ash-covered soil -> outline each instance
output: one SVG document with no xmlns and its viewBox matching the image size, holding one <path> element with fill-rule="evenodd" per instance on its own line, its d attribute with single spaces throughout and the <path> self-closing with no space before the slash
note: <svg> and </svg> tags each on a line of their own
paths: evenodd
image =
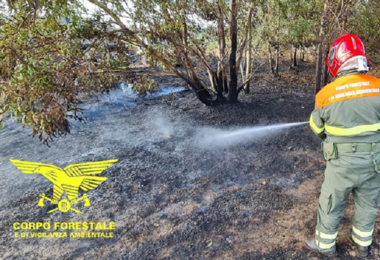
<svg viewBox="0 0 380 260">
<path fill-rule="evenodd" d="M 313 86 L 306 80 L 312 76 L 300 73 L 277 79 L 268 77 L 257 79 L 251 94 L 241 94 L 239 104 L 211 107 L 204 107 L 189 90 L 154 99 L 139 100 L 133 105 L 119 106 L 107 98 L 93 106 L 86 124 L 73 122 L 72 134 L 54 141 L 49 148 L 40 143 L 37 138 L 31 139 L 29 130 L 11 123 L 0 134 L 0 178 L 0 259 L 325 259 L 321 255 L 311 252 L 304 247 L 304 239 L 314 233 L 318 195 L 323 178 L 324 162 L 319 148 L 320 142 L 306 125 L 247 136 L 238 142 L 206 142 L 222 130 L 235 130 L 248 127 L 307 121 L 314 106 Z M 52 184 L 40 175 L 27 175 L 22 173 L 8 161 L 12 158 L 54 164 L 61 167 L 76 163 L 117 158 L 118 162 L 102 173 L 109 179 L 89 193 L 92 205 L 88 208 L 78 206 L 84 214 L 55 212 L 47 215 L 50 206 L 37 207 L 40 193 L 52 194 Z M 112 239 L 68 238 L 15 238 L 12 225 L 15 221 L 25 222 L 102 221 L 116 221 L 116 228 Z M 356 254 L 345 235 L 345 230 L 350 227 L 353 205 L 350 197 L 340 228 L 338 239 L 338 252 L 341 259 L 356 259 Z M 380 259 L 380 223 L 376 220 L 376 229 L 370 259 Z"/>
</svg>

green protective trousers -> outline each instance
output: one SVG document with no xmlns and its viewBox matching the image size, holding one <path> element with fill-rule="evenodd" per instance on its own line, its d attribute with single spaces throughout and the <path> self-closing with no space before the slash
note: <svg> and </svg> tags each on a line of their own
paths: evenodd
<svg viewBox="0 0 380 260">
<path fill-rule="evenodd" d="M 338 229 L 348 195 L 351 191 L 354 199 L 355 212 L 352 220 L 353 240 L 358 244 L 364 246 L 369 246 L 372 242 L 372 235 L 375 221 L 380 200 L 380 174 L 377 169 L 380 169 L 380 152 L 364 152 L 342 153 L 338 153 L 337 158 L 327 160 L 327 166 L 325 172 L 325 178 L 320 192 L 315 240 L 318 247 L 321 252 L 336 252 L 336 240 L 338 233 Z"/>
</svg>

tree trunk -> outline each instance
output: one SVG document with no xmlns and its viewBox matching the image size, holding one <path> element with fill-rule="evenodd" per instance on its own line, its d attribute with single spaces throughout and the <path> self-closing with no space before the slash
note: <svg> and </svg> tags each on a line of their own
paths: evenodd
<svg viewBox="0 0 380 260">
<path fill-rule="evenodd" d="M 300 61 L 304 62 L 305 60 L 305 50 L 304 46 L 301 46 L 300 49 Z"/>
<path fill-rule="evenodd" d="M 270 42 L 268 45 L 269 64 L 269 66 L 272 74 L 275 75 L 274 67 L 273 62 L 274 64 L 273 57 L 271 49 Z"/>
<path fill-rule="evenodd" d="M 291 66 L 296 67 L 298 65 L 297 62 L 297 49 L 298 48 L 294 47 L 293 60 L 293 65 Z"/>
<path fill-rule="evenodd" d="M 279 42 L 276 50 L 275 69 L 274 67 L 275 76 L 276 76 L 280 75 L 278 74 L 279 70 L 279 47 L 280 49 Z"/>
<path fill-rule="evenodd" d="M 215 99 L 203 85 L 199 79 L 196 74 L 190 75 L 192 74 L 186 75 L 177 69 L 167 58 L 156 51 L 147 44 L 136 32 L 128 28 L 121 20 L 117 15 L 117 14 L 107 7 L 107 5 L 98 0 L 88 0 L 92 3 L 107 13 L 122 30 L 126 37 L 130 37 L 128 40 L 139 46 L 145 50 L 149 50 L 149 52 L 153 59 L 162 63 L 179 77 L 183 79 L 187 82 L 194 92 L 199 100 L 206 105 L 213 105 L 220 102 L 219 100 L 215 101 Z M 192 70 L 188 66 L 188 72 Z"/>
<path fill-rule="evenodd" d="M 244 82 L 247 81 L 245 86 L 244 87 L 244 91 L 246 94 L 250 93 L 250 83 L 248 79 L 251 77 L 252 69 L 251 65 L 252 63 L 252 39 L 252 17 L 254 9 L 252 8 L 251 7 L 249 14 L 247 24 L 248 24 L 247 29 L 247 38 L 248 44 L 246 47 L 246 73 L 245 77 Z"/>
<path fill-rule="evenodd" d="M 201 82 L 198 77 L 194 76 L 196 77 L 191 80 L 188 78 L 183 78 L 190 86 L 193 90 L 199 100 L 204 104 L 208 106 L 211 106 L 217 104 L 218 102 L 213 101 L 212 98 L 211 94 L 204 88 Z"/>
<path fill-rule="evenodd" d="M 249 92 L 250 94 L 250 81 L 248 80 L 251 76 L 252 71 L 251 66 L 251 59 L 252 61 L 251 54 L 251 44 L 250 42 L 248 48 L 247 52 L 246 67 L 246 72 L 245 81 L 247 81 L 245 86 L 244 87 L 244 93 L 248 94 Z"/>
<path fill-rule="evenodd" d="M 237 102 L 238 93 L 237 88 L 237 78 L 238 80 L 237 73 L 236 53 L 237 51 L 237 20 L 238 0 L 230 0 L 230 28 L 229 32 L 230 36 L 230 46 L 229 69 L 230 76 L 229 89 L 228 98 L 229 102 Z"/>
<path fill-rule="evenodd" d="M 211 70 L 209 69 L 207 69 L 208 74 L 211 86 L 215 93 L 218 93 L 217 82 L 216 84 L 215 79 Z"/>
<path fill-rule="evenodd" d="M 322 71 L 323 55 L 323 45 L 325 37 L 326 29 L 326 25 L 327 15 L 329 4 L 329 0 L 326 0 L 324 5 L 324 9 L 321 20 L 321 25 L 319 35 L 320 42 L 318 45 L 317 61 L 316 68 L 316 80 L 315 93 L 319 92 L 321 88 L 321 75 Z"/>
<path fill-rule="evenodd" d="M 187 72 L 188 78 L 188 82 L 195 92 L 197 96 L 200 101 L 207 105 L 211 105 L 215 103 L 213 101 L 210 93 L 204 87 L 201 81 L 198 77 L 194 70 L 193 63 L 192 65 L 192 60 L 189 56 L 189 53 L 187 49 L 183 49 L 182 52 L 182 59 L 184 62 L 185 68 Z M 184 46 L 188 46 L 188 38 L 187 25 L 185 21 L 183 21 L 183 27 L 182 42 Z"/>
<path fill-rule="evenodd" d="M 294 45 L 291 45 L 290 60 L 291 62 L 290 65 L 291 63 L 290 68 L 291 70 L 294 66 L 293 65 L 293 58 L 294 60 L 293 51 Z"/>
<path fill-rule="evenodd" d="M 324 64 L 323 77 L 323 86 L 327 85 L 328 81 L 329 72 L 328 69 L 327 64 Z M 327 54 L 324 56 L 327 57 Z"/>
<path fill-rule="evenodd" d="M 278 13 L 277 30 L 277 41 L 275 46 L 276 52 L 275 69 L 274 69 L 276 77 L 277 75 L 278 77 L 279 66 L 279 62 L 280 44 L 280 16 L 281 18 L 280 11 L 280 4 L 278 7 Z"/>
<path fill-rule="evenodd" d="M 228 91 L 227 80 L 225 62 L 224 63 L 225 55 L 225 49 L 226 45 L 225 41 L 224 24 L 224 19 L 220 4 L 218 3 L 219 4 L 214 4 L 214 8 L 217 14 L 217 24 L 218 28 L 217 32 L 218 42 L 218 57 L 217 78 L 217 93 L 219 97 L 223 96 L 223 93 L 227 93 Z"/>
</svg>

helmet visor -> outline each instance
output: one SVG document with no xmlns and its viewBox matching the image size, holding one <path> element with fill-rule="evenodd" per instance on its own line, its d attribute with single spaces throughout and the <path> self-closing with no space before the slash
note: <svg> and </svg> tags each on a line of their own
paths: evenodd
<svg viewBox="0 0 380 260">
<path fill-rule="evenodd" d="M 349 71 L 359 71 L 357 72 L 363 71 L 367 71 L 369 70 L 367 62 L 367 58 L 365 56 L 359 55 L 360 56 L 356 56 L 349 59 L 345 62 L 342 65 L 339 69 L 338 72 Z"/>
</svg>

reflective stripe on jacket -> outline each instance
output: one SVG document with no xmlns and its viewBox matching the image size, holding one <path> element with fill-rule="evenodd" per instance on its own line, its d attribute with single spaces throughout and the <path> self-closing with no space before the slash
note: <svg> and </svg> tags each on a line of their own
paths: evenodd
<svg viewBox="0 0 380 260">
<path fill-rule="evenodd" d="M 379 142 L 380 138 L 380 79 L 375 77 L 361 74 L 342 76 L 324 87 L 316 96 L 316 108 L 312 113 L 310 119 L 310 128 L 319 136 L 326 134 L 328 142 Z"/>
</svg>

